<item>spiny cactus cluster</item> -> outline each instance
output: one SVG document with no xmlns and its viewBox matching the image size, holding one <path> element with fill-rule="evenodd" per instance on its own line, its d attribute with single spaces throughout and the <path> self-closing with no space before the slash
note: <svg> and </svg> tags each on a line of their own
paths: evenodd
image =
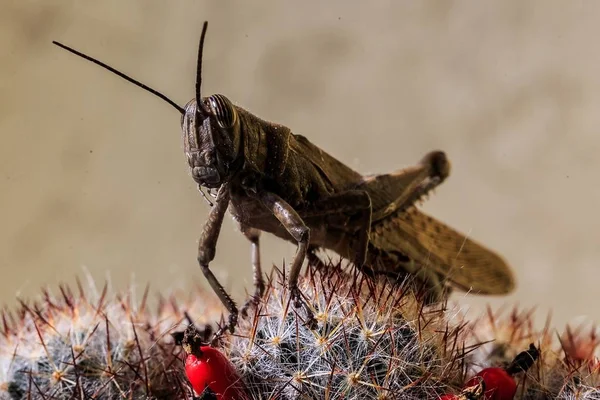
<svg viewBox="0 0 600 400">
<path fill-rule="evenodd" d="M 597 357 L 598 338 L 595 330 L 569 329 L 560 336 L 547 325 L 543 330 L 533 329 L 532 312 L 515 310 L 507 315 L 493 312 L 467 323 L 458 310 L 442 304 L 427 307 L 405 283 L 366 279 L 352 268 L 347 269 L 337 264 L 310 266 L 300 280 L 300 288 L 317 321 L 316 327 L 306 325 L 306 312 L 290 304 L 285 274 L 276 268 L 271 273 L 265 293 L 246 319 L 242 319 L 234 335 L 223 336 L 218 349 L 225 357 L 220 362 L 231 362 L 230 367 L 243 390 L 234 392 L 244 400 L 363 399 L 524 399 L 600 400 L 600 362 Z M 106 286 L 98 292 L 92 283 L 85 287 L 80 283 L 75 291 L 63 286 L 56 297 L 45 289 L 38 301 L 21 303 L 16 311 L 3 311 L 0 322 L 0 399 L 193 399 L 194 392 L 186 375 L 186 355 L 174 338 L 192 324 L 201 329 L 222 317 L 223 308 L 212 293 L 196 288 L 186 295 L 176 294 L 158 300 L 158 307 L 150 307 L 147 289 L 138 302 L 132 289 L 124 295 L 110 295 Z M 516 387 L 516 394 L 501 396 L 481 387 L 465 391 L 477 373 L 507 370 Z M 510 365 L 518 354 L 534 347 L 537 358 L 526 372 L 515 371 Z M 203 354 L 214 354 L 195 350 L 195 365 L 187 363 L 187 373 L 210 374 L 210 364 L 203 365 Z M 233 400 L 233 397 L 210 395 L 200 376 L 195 376 L 196 393 L 206 399 Z"/>
<path fill-rule="evenodd" d="M 251 399 L 277 399 L 286 400 L 309 399 L 436 399 L 451 386 L 462 382 L 463 351 L 460 345 L 461 331 L 448 325 L 441 306 L 425 309 L 417 297 L 403 285 L 382 281 L 377 284 L 358 275 L 346 272 L 337 265 L 313 273 L 302 280 L 301 290 L 317 320 L 317 326 L 314 330 L 307 326 L 303 311 L 291 305 L 284 274 L 278 271 L 273 274 L 267 291 L 252 317 L 242 322 L 238 334 L 232 337 L 229 346 L 229 357 L 240 373 L 249 391 Z"/>
<path fill-rule="evenodd" d="M 125 297 L 108 295 L 107 285 L 99 293 L 93 285 L 85 288 L 79 283 L 77 293 L 62 285 L 59 296 L 54 296 L 47 290 L 43 290 L 42 300 L 29 304 L 24 301 L 16 312 L 3 311 L 2 315 L 0 343 L 0 400 L 33 399 L 95 399 L 186 398 L 191 393 L 183 372 L 181 350 L 167 333 L 174 328 L 181 328 L 185 320 L 184 309 L 215 318 L 220 310 L 210 296 L 202 296 L 206 301 L 184 301 L 180 307 L 174 297 L 159 300 L 158 308 L 151 310 L 146 306 L 147 290 L 138 304 L 132 298 L 135 291 L 130 291 Z"/>
<path fill-rule="evenodd" d="M 488 309 L 487 315 L 470 322 L 471 342 L 484 343 L 472 353 L 469 367 L 472 372 L 490 366 L 506 366 L 517 353 L 527 346 L 526 343 L 536 343 L 540 351 L 540 358 L 519 380 L 519 389 L 514 399 L 533 400 L 558 399 L 565 400 L 600 400 L 600 362 L 597 351 L 599 341 L 596 328 L 584 325 L 574 328 L 568 327 L 562 335 L 552 328 L 548 319 L 543 329 L 536 329 L 532 321 L 534 315 L 533 310 L 519 310 L 515 308 L 505 315 Z"/>
</svg>

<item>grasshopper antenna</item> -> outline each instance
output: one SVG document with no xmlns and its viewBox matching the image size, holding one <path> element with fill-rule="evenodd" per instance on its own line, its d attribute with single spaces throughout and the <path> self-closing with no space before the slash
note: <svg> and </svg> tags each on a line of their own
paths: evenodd
<svg viewBox="0 0 600 400">
<path fill-rule="evenodd" d="M 206 20 L 203 25 L 203 26 L 199 43 L 197 64 L 196 79 L 196 83 L 195 88 L 196 92 L 195 94 L 197 107 L 202 109 L 203 112 L 208 113 L 208 111 L 202 102 L 201 92 L 202 74 L 202 64 L 203 50 L 204 44 L 207 28 L 208 23 Z"/>
<path fill-rule="evenodd" d="M 180 114 L 185 115 L 185 109 L 160 92 L 134 79 L 110 66 L 94 58 L 80 52 L 70 47 L 56 41 L 53 41 L 52 43 L 80 57 L 97 65 L 111 72 L 133 84 L 143 89 L 160 98 L 169 104 L 176 109 Z M 206 22 L 205 24 L 204 31 L 206 29 Z M 203 36 L 204 38 L 204 32 L 203 30 Z"/>
</svg>

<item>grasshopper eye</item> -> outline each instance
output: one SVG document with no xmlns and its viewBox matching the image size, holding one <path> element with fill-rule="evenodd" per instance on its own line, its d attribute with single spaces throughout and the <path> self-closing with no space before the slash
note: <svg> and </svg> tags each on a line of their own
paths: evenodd
<svg viewBox="0 0 600 400">
<path fill-rule="evenodd" d="M 215 94 L 208 98 L 208 103 L 211 112 L 212 112 L 221 128 L 231 128 L 235 123 L 237 118 L 237 114 L 235 109 L 231 102 L 224 96 L 219 94 Z"/>
</svg>

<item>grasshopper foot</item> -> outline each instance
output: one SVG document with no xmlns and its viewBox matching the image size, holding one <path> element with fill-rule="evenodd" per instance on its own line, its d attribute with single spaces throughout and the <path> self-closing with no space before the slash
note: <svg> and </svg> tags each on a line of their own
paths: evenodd
<svg viewBox="0 0 600 400">
<path fill-rule="evenodd" d="M 312 310 L 309 305 L 303 297 L 299 289 L 297 287 L 292 289 L 291 294 L 293 303 L 295 308 L 304 308 L 306 315 L 306 320 L 304 324 L 307 327 L 312 330 L 317 328 L 317 321 Z"/>
<path fill-rule="evenodd" d="M 318 322 L 313 313 L 311 311 L 310 315 L 308 315 L 307 319 L 304 324 L 308 329 L 313 330 L 317 329 L 318 327 Z"/>
<path fill-rule="evenodd" d="M 260 305 L 261 298 L 260 296 L 255 294 L 256 295 L 253 295 L 246 301 L 241 309 L 240 313 L 242 317 L 242 318 L 246 319 L 248 316 L 248 310 L 252 307 L 256 307 L 259 303 Z"/>
<path fill-rule="evenodd" d="M 235 327 L 237 326 L 238 316 L 237 312 L 235 313 L 230 313 L 228 319 L 228 323 L 224 325 L 221 325 L 217 331 L 214 335 L 211 341 L 211 346 L 216 347 L 228 329 L 231 335 L 235 332 Z"/>
</svg>

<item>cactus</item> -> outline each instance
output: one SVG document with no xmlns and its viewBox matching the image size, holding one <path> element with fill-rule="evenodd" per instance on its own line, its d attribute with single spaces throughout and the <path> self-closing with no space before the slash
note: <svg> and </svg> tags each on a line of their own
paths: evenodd
<svg viewBox="0 0 600 400">
<path fill-rule="evenodd" d="M 515 308 L 507 315 L 489 310 L 486 315 L 470 322 L 469 328 L 471 338 L 470 342 L 485 343 L 477 348 L 470 356 L 469 363 L 470 372 L 493 366 L 506 367 L 514 356 L 527 347 L 526 343 L 535 343 L 541 352 L 539 358 L 526 373 L 516 374 L 518 389 L 514 399 L 522 400 L 544 400 L 548 399 L 575 400 L 583 400 L 600 399 L 600 363 L 595 352 L 598 343 L 594 327 L 586 333 L 583 325 L 574 329 L 567 327 L 564 333 L 557 340 L 557 332 L 551 328 L 549 317 L 543 329 L 536 330 L 533 323 L 534 310 L 519 310 Z"/>
<path fill-rule="evenodd" d="M 251 399 L 276 399 L 287 400 L 310 399 L 437 399 L 450 386 L 459 384 L 462 380 L 461 328 L 448 326 L 442 305 L 426 309 L 419 297 L 409 290 L 407 284 L 395 284 L 385 280 L 375 283 L 356 273 L 351 274 L 338 265 L 330 265 L 303 278 L 300 287 L 318 322 L 315 330 L 306 326 L 302 311 L 290 305 L 284 274 L 277 270 L 271 275 L 267 291 L 252 316 L 240 324 L 239 333 L 233 336 L 229 345 L 229 357 L 241 373 L 251 393 Z"/>
<path fill-rule="evenodd" d="M 182 310 L 193 310 L 199 315 L 215 316 L 218 309 L 210 296 L 202 296 L 207 302 L 185 302 L 182 308 L 175 301 L 175 297 L 159 300 L 157 309 L 151 310 L 146 306 L 147 290 L 138 304 L 133 300 L 134 291 L 130 290 L 127 296 L 109 295 L 107 285 L 99 293 L 93 284 L 86 288 L 78 282 L 77 295 L 65 286 L 60 286 L 60 296 L 53 296 L 48 290 L 44 290 L 40 301 L 29 304 L 23 301 L 15 312 L 5 311 L 2 316 L 0 350 L 0 400 L 33 399 L 63 399 L 182 398 L 189 397 L 190 392 L 183 371 L 181 350 L 167 333 L 173 328 L 181 327 L 186 318 Z"/>
<path fill-rule="evenodd" d="M 274 268 L 269 276 L 267 288 L 259 303 L 239 325 L 235 333 L 221 338 L 219 351 L 227 357 L 240 378 L 247 400 L 360 399 L 492 399 L 483 389 L 465 391 L 465 385 L 473 383 L 485 371 L 507 370 L 518 387 L 514 399 L 531 400 L 543 399 L 586 400 L 600 399 L 600 362 L 597 357 L 598 338 L 595 330 L 582 327 L 568 328 L 559 338 L 548 323 L 544 329 L 536 330 L 532 321 L 533 311 L 513 309 L 508 315 L 492 311 L 472 321 L 465 321 L 459 310 L 444 303 L 426 307 L 411 283 L 367 278 L 341 263 L 310 265 L 300 279 L 300 288 L 317 320 L 316 327 L 306 325 L 306 312 L 290 304 L 284 271 Z M 194 392 L 185 374 L 185 353 L 177 342 L 183 337 L 182 332 L 191 325 L 203 328 L 222 317 L 223 308 L 213 294 L 197 287 L 185 295 L 174 293 L 150 302 L 147 288 L 138 302 L 133 288 L 122 294 L 114 293 L 105 285 L 99 292 L 91 281 L 85 286 L 79 282 L 75 291 L 61 285 L 58 296 L 44 289 L 36 302 L 22 301 L 15 311 L 3 311 L 0 321 L 0 399 L 193 399 Z M 513 367 L 530 344 L 539 350 L 539 357 L 523 371 Z M 202 394 L 204 399 L 218 398 L 218 384 Z M 206 342 L 212 329 L 200 329 Z"/>
</svg>

